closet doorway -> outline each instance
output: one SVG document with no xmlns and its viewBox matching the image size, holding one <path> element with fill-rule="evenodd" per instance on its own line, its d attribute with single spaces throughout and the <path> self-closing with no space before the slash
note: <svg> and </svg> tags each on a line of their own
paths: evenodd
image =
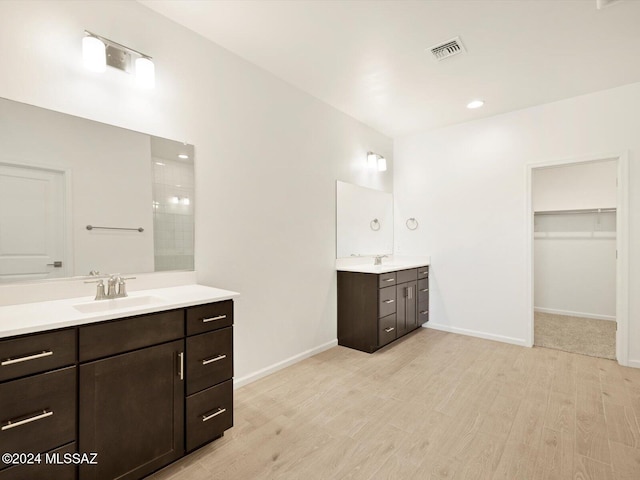
<svg viewBox="0 0 640 480">
<path fill-rule="evenodd" d="M 619 211 L 622 197 L 620 185 L 621 157 L 616 156 L 584 161 L 531 166 L 530 179 L 532 282 L 532 342 L 533 346 L 550 348 L 597 357 L 622 360 L 621 353 L 619 320 L 619 308 L 622 273 L 619 269 L 620 246 L 625 226 Z M 626 336 L 621 342 L 626 345 Z"/>
</svg>

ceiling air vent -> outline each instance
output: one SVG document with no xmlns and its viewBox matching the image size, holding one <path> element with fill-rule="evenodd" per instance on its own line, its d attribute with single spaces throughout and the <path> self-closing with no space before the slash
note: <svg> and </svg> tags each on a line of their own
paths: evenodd
<svg viewBox="0 0 640 480">
<path fill-rule="evenodd" d="M 466 51 L 459 37 L 456 37 L 452 39 L 445 42 L 432 47 L 429 49 L 435 58 L 439 61 L 457 54 L 462 53 Z"/>
</svg>

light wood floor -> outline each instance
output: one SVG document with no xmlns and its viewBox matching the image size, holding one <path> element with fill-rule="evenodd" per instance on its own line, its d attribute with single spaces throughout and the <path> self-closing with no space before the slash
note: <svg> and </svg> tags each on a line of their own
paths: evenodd
<svg viewBox="0 0 640 480">
<path fill-rule="evenodd" d="M 235 391 L 235 425 L 224 437 L 151 477 L 155 480 L 352 479 L 494 479 L 517 480 L 557 479 L 594 480 L 640 480 L 640 369 L 622 368 L 613 361 L 542 348 L 526 348 L 421 328 L 417 332 L 372 356 L 339 346 Z"/>
</svg>

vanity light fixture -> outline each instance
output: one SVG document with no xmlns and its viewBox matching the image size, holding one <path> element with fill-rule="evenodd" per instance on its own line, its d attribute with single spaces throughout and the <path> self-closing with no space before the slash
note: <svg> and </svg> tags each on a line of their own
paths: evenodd
<svg viewBox="0 0 640 480">
<path fill-rule="evenodd" d="M 155 68 L 151 57 L 147 55 L 89 31 L 85 30 L 83 41 L 83 62 L 86 68 L 92 71 L 99 72 L 104 72 L 107 65 L 135 75 L 136 83 L 142 87 L 147 88 L 153 88 L 155 85 Z"/>
<path fill-rule="evenodd" d="M 89 70 L 95 72 L 104 72 L 106 69 L 106 45 L 97 37 L 85 32 L 85 36 L 82 41 L 83 62 L 85 67 Z"/>
<path fill-rule="evenodd" d="M 372 152 L 368 152 L 367 155 L 367 164 L 368 168 L 373 169 L 377 168 L 377 161 L 378 155 Z"/>
<path fill-rule="evenodd" d="M 467 106 L 468 109 L 476 109 L 481 107 L 484 105 L 484 101 L 482 100 L 477 99 L 468 103 Z"/>
<path fill-rule="evenodd" d="M 190 199 L 187 197 L 173 196 L 169 199 L 171 204 L 179 204 L 186 205 L 184 206 L 190 205 Z"/>
<path fill-rule="evenodd" d="M 144 56 L 136 59 L 135 62 L 135 71 L 136 81 L 139 86 L 150 89 L 155 87 L 155 68 L 153 63 L 150 57 Z"/>
<path fill-rule="evenodd" d="M 369 169 L 374 169 L 380 171 L 387 171 L 387 164 L 386 159 L 382 156 L 376 153 L 372 152 L 367 152 L 367 165 Z"/>
</svg>

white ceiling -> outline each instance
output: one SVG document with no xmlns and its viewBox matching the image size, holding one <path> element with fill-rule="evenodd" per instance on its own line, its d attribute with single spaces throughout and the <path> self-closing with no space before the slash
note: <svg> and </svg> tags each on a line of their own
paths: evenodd
<svg viewBox="0 0 640 480">
<path fill-rule="evenodd" d="M 353 117 L 392 137 L 500 113 L 640 81 L 640 0 L 625 0 L 598 11 L 595 0 L 539 0 L 353 1 L 191 0 L 140 0 L 143 4 L 183 25 Z M 437 62 L 426 49 L 459 35 L 468 52 Z M 465 105 L 474 98 L 485 99 L 485 107 L 469 111 Z"/>
</svg>

